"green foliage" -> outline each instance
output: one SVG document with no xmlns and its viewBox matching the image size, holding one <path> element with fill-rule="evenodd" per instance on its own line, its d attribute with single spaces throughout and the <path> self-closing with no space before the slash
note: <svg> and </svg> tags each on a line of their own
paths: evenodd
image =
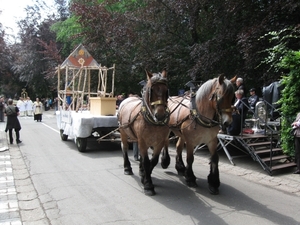
<svg viewBox="0 0 300 225">
<path fill-rule="evenodd" d="M 287 28 L 277 31 L 268 32 L 267 34 L 263 36 L 263 39 L 267 39 L 271 46 L 262 52 L 267 53 L 265 58 L 261 63 L 269 66 L 269 70 L 281 75 L 281 85 L 283 86 L 282 95 L 278 102 L 281 106 L 280 109 L 282 117 L 281 118 L 281 144 L 285 153 L 294 156 L 294 142 L 291 133 L 292 128 L 291 125 L 300 109 L 300 52 L 297 43 L 299 42 L 300 34 L 298 27 L 293 28 Z"/>
<path fill-rule="evenodd" d="M 297 114 L 300 110 L 300 97 L 299 99 L 300 93 L 300 51 L 293 51 L 291 50 L 286 52 L 285 56 L 282 59 L 278 64 L 279 67 L 284 69 L 288 71 L 286 75 L 282 77 L 282 84 L 284 88 L 282 92 L 282 97 L 278 103 L 281 103 L 282 121 L 282 131 L 281 133 L 282 147 L 286 153 L 290 155 L 294 155 L 294 145 L 293 138 L 291 134 L 291 123 L 294 121 Z"/>
<path fill-rule="evenodd" d="M 83 42 L 84 42 L 84 37 L 82 36 L 77 35 L 81 33 L 85 30 L 77 21 L 78 21 L 78 17 L 73 15 L 64 21 L 60 21 L 52 25 L 50 29 L 56 33 L 56 40 L 59 42 L 63 43 L 62 52 L 62 56 L 65 58 L 69 55 L 74 46 L 76 46 Z"/>
<path fill-rule="evenodd" d="M 139 8 L 140 7 L 145 6 L 145 1 L 143 0 L 124 0 L 122 1 L 116 2 L 111 4 L 107 4 L 106 7 L 107 10 L 111 12 L 115 11 L 116 12 L 124 13 L 126 12 L 135 10 Z M 100 2 L 104 3 L 104 1 L 102 0 L 98 2 Z"/>
<path fill-rule="evenodd" d="M 22 46 L 14 51 L 13 62 L 18 70 L 14 70 L 18 77 L 27 84 L 35 86 L 39 76 L 46 77 L 54 77 L 53 68 L 64 60 L 79 43 L 83 43 L 100 65 L 111 66 L 116 63 L 116 93 L 132 91 L 139 92 L 140 88 L 137 84 L 140 80 L 145 79 L 145 68 L 155 73 L 167 68 L 171 94 L 177 94 L 178 89 L 185 88 L 184 84 L 190 79 L 203 82 L 223 72 L 229 79 L 235 75 L 243 77 L 248 87 L 261 88 L 261 84 L 267 85 L 280 78 L 282 73 L 289 74 L 289 69 L 280 67 L 277 63 L 286 55 L 286 51 L 292 50 L 296 51 L 300 49 L 300 42 L 291 36 L 298 36 L 290 30 L 299 29 L 300 19 L 299 15 L 300 7 L 300 0 L 278 1 L 240 1 L 236 0 L 218 1 L 199 0 L 195 1 L 179 0 L 166 0 L 162 1 L 150 0 L 57 0 L 57 11 L 47 17 L 36 8 L 32 8 L 25 20 L 20 21 Z M 50 21 L 59 22 L 52 26 L 51 30 L 55 31 L 56 37 L 46 27 L 40 25 L 39 21 L 45 18 L 45 25 Z M 47 1 L 35 1 L 43 4 Z M 265 34 L 267 38 L 258 38 Z M 54 85 L 54 81 L 48 83 Z M 267 59 L 262 63 L 262 59 Z"/>
</svg>

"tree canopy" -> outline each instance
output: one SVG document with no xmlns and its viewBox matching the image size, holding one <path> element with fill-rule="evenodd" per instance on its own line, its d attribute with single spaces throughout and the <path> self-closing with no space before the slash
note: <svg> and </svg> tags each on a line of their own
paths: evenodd
<svg viewBox="0 0 300 225">
<path fill-rule="evenodd" d="M 268 34 L 272 32 L 284 31 L 286 36 L 291 35 L 299 30 L 300 19 L 298 15 L 300 4 L 299 0 L 243 1 L 237 0 L 219 1 L 197 0 L 122 0 L 70 0 L 56 0 L 57 6 L 54 13 L 42 17 L 40 11 L 44 8 L 43 1 L 37 1 L 36 5 L 27 8 L 27 17 L 19 22 L 20 30 L 20 41 L 8 47 L 11 64 L 7 69 L 20 86 L 27 86 L 35 95 L 48 95 L 55 91 L 55 66 L 59 65 L 78 44 L 82 43 L 99 63 L 108 66 L 116 63 L 116 93 L 127 93 L 131 91 L 137 92 L 141 88 L 136 84 L 145 78 L 145 69 L 156 72 L 167 68 L 171 94 L 176 95 L 178 90 L 185 88 L 184 84 L 190 80 L 203 82 L 222 73 L 230 78 L 236 75 L 243 77 L 247 85 L 261 90 L 262 86 L 280 79 L 284 69 L 277 70 L 269 64 L 270 52 L 265 51 L 277 45 L 270 41 Z M 289 48 L 293 50 L 299 49 L 299 42 L 289 39 L 288 44 Z"/>
</svg>

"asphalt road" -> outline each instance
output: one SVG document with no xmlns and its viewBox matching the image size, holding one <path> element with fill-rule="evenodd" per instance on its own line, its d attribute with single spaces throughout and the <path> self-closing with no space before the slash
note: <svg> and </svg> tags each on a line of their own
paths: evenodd
<svg viewBox="0 0 300 225">
<path fill-rule="evenodd" d="M 19 195 L 19 202 L 22 221 L 31 224 L 75 225 L 92 224 L 116 224 L 120 225 L 135 224 L 158 224 L 162 225 L 177 224 L 214 224 L 246 225 L 259 224 L 268 225 L 279 224 L 295 225 L 300 223 L 300 175 L 290 175 L 292 171 L 286 171 L 271 177 L 264 172 L 257 163 L 253 162 L 251 158 L 247 157 L 235 159 L 236 166 L 231 166 L 224 153 L 220 152 L 220 177 L 221 181 L 220 194 L 215 196 L 209 194 L 206 180 L 209 170 L 209 158 L 208 151 L 204 149 L 196 153 L 194 165 L 194 171 L 197 178 L 198 188 L 190 188 L 186 186 L 183 177 L 178 176 L 174 167 L 175 157 L 175 149 L 171 148 L 171 166 L 164 171 L 159 164 L 155 167 L 152 175 L 156 193 L 152 198 L 144 195 L 138 174 L 138 163 L 133 160 L 133 154 L 131 154 L 134 176 L 124 176 L 122 152 L 118 143 L 103 143 L 99 144 L 95 141 L 89 141 L 87 153 L 79 153 L 73 140 L 61 141 L 55 118 L 52 111 L 44 114 L 43 123 L 37 123 L 31 118 L 19 118 L 22 125 L 21 136 L 23 142 L 19 147 L 12 150 L 12 154 L 21 155 L 13 160 L 13 169 L 23 168 L 21 172 L 15 174 L 22 182 L 16 182 Z M 22 160 L 26 168 L 26 172 L 22 166 Z"/>
</svg>

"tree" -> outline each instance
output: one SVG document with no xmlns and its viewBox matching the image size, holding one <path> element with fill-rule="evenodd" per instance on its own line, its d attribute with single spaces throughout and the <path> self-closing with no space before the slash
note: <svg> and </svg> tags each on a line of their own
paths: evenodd
<svg viewBox="0 0 300 225">
<path fill-rule="evenodd" d="M 41 16 L 41 9 L 48 6 L 38 2 L 38 4 L 26 7 L 27 17 L 19 21 L 20 33 L 19 32 L 20 42 L 16 43 L 11 47 L 13 54 L 13 59 L 14 63 L 12 67 L 12 70 L 22 84 L 21 86 L 26 88 L 28 93 L 31 95 L 42 97 L 52 96 L 55 91 L 57 79 L 55 79 L 55 67 L 61 62 L 60 47 L 60 43 L 56 41 L 56 36 L 54 32 L 49 29 L 55 22 L 59 21 L 60 18 L 53 14 Z M 60 0 L 55 1 L 59 3 L 60 16 L 66 17 L 67 15 L 63 8 L 66 1 Z"/>
</svg>

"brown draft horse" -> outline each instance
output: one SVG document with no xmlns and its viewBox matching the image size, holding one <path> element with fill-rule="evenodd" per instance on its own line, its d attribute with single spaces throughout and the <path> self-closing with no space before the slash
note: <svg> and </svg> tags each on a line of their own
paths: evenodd
<svg viewBox="0 0 300 225">
<path fill-rule="evenodd" d="M 211 157 L 210 166 L 210 173 L 208 176 L 209 189 L 211 194 L 218 194 L 220 185 L 218 164 L 219 158 L 217 152 L 217 136 L 221 125 L 223 129 L 232 122 L 232 112 L 231 105 L 234 94 L 234 86 L 235 78 L 232 78 L 230 81 L 225 78 L 223 74 L 218 77 L 206 82 L 197 90 L 196 94 L 192 93 L 190 98 L 182 97 L 170 97 L 169 100 L 168 106 L 171 113 L 169 124 L 170 128 L 179 138 L 176 144 L 176 152 L 177 150 L 175 167 L 179 175 L 184 175 L 188 186 L 195 187 L 197 186 L 195 176 L 192 167 L 194 159 L 193 151 L 196 146 L 202 143 L 207 145 L 209 149 Z M 170 159 L 168 151 L 168 139 L 166 139 L 166 144 L 162 153 L 161 164 L 163 168 L 167 168 L 170 162 Z M 187 152 L 186 159 L 186 167 L 184 164 L 182 157 L 182 151 L 184 147 L 185 143 Z"/>
<path fill-rule="evenodd" d="M 127 176 L 133 174 L 130 162 L 128 158 L 128 141 L 137 141 L 141 157 L 140 162 L 139 173 L 141 177 L 141 181 L 144 186 L 144 190 L 145 194 L 150 196 L 155 194 L 154 187 L 152 183 L 151 175 L 152 171 L 158 162 L 160 153 L 164 145 L 164 143 L 169 133 L 168 120 L 169 122 L 169 111 L 167 106 L 168 96 L 167 74 L 165 70 L 162 73 L 152 74 L 146 70 L 147 78 L 147 83 L 143 89 L 142 98 L 134 97 L 130 97 L 121 102 L 118 113 L 119 129 L 121 136 L 121 143 L 124 161 L 124 172 Z M 153 152 L 151 160 L 149 160 L 148 153 L 148 149 L 150 146 L 153 150 Z"/>
</svg>

